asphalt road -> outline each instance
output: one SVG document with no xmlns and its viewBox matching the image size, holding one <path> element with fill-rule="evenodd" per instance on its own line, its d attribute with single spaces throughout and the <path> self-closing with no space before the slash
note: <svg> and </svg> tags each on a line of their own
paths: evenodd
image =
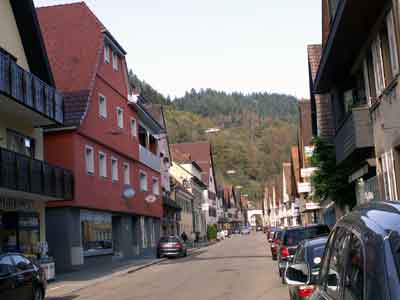
<svg viewBox="0 0 400 300">
<path fill-rule="evenodd" d="M 172 259 L 155 266 L 130 274 L 112 279 L 84 289 L 69 297 L 63 298 L 61 300 L 137 300 L 141 299 L 148 300 L 237 300 L 288 300 L 288 294 L 287 287 L 281 284 L 277 274 L 277 264 L 271 259 L 268 245 L 264 233 L 254 233 L 249 236 L 236 236 L 193 254 L 189 257 L 181 259 Z"/>
</svg>

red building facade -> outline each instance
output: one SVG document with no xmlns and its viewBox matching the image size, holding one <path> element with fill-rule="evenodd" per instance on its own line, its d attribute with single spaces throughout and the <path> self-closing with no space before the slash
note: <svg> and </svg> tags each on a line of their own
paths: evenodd
<svg viewBox="0 0 400 300">
<path fill-rule="evenodd" d="M 157 143 L 157 135 L 162 133 L 162 128 L 146 111 L 140 103 L 132 100 L 129 90 L 125 51 L 84 3 L 71 4 L 39 8 L 38 12 L 39 20 L 57 87 L 65 96 L 65 126 L 62 130 L 49 128 L 46 132 L 44 145 L 46 160 L 72 170 L 75 178 L 73 199 L 48 204 L 46 214 L 48 229 L 48 238 L 59 270 L 64 271 L 81 267 L 94 261 L 109 259 L 113 257 L 128 258 L 139 256 L 155 255 L 155 248 L 160 232 L 160 219 L 163 215 L 160 182 L 160 161 Z"/>
</svg>

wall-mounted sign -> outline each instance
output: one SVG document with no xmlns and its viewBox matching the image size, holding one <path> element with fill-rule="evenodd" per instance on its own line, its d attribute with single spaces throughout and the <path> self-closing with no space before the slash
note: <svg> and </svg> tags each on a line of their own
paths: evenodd
<svg viewBox="0 0 400 300">
<path fill-rule="evenodd" d="M 317 169 L 318 168 L 302 168 L 301 171 L 301 177 L 304 178 L 309 178 L 314 174 Z"/>
<path fill-rule="evenodd" d="M 32 211 L 34 210 L 33 205 L 33 201 L 29 200 L 25 200 L 10 198 L 0 198 L 0 210 L 11 211 Z"/>
<path fill-rule="evenodd" d="M 157 201 L 157 197 L 155 195 L 152 194 L 148 195 L 145 199 L 145 201 L 149 203 L 153 203 Z"/>
<path fill-rule="evenodd" d="M 320 205 L 317 203 L 311 202 L 307 202 L 309 203 L 305 203 L 305 210 L 316 210 L 320 209 Z"/>
<path fill-rule="evenodd" d="M 309 182 L 305 182 L 301 183 L 298 183 L 298 193 L 311 193 L 311 183 Z"/>
</svg>

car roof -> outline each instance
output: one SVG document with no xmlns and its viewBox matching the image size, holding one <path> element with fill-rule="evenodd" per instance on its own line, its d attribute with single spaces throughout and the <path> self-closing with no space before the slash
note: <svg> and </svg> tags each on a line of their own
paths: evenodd
<svg viewBox="0 0 400 300">
<path fill-rule="evenodd" d="M 323 226 L 328 226 L 325 224 L 312 224 L 308 225 L 300 226 L 289 227 L 284 229 L 284 231 L 298 230 L 318 227 Z"/>
<path fill-rule="evenodd" d="M 393 231 L 396 231 L 400 233 L 400 202 L 388 201 L 377 201 L 362 205 L 357 207 L 350 213 L 342 218 L 338 223 L 349 223 L 356 224 L 361 227 L 365 227 L 379 234 L 383 232 L 389 233 Z"/>
</svg>

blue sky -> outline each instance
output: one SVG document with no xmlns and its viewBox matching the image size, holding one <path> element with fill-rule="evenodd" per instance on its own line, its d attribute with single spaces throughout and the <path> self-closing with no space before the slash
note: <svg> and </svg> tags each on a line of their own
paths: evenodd
<svg viewBox="0 0 400 300">
<path fill-rule="evenodd" d="M 321 42 L 321 0 L 298 1 L 294 0 L 117 0 L 110 1 L 99 0 L 86 0 L 88 5 L 125 49 L 127 53 L 128 66 L 139 76 L 165 95 L 180 96 L 189 89 L 211 88 L 219 90 L 248 92 L 259 91 L 277 92 L 295 95 L 299 97 L 309 97 L 307 56 L 306 45 Z M 67 0 L 34 0 L 36 6 L 75 2 Z"/>
</svg>

